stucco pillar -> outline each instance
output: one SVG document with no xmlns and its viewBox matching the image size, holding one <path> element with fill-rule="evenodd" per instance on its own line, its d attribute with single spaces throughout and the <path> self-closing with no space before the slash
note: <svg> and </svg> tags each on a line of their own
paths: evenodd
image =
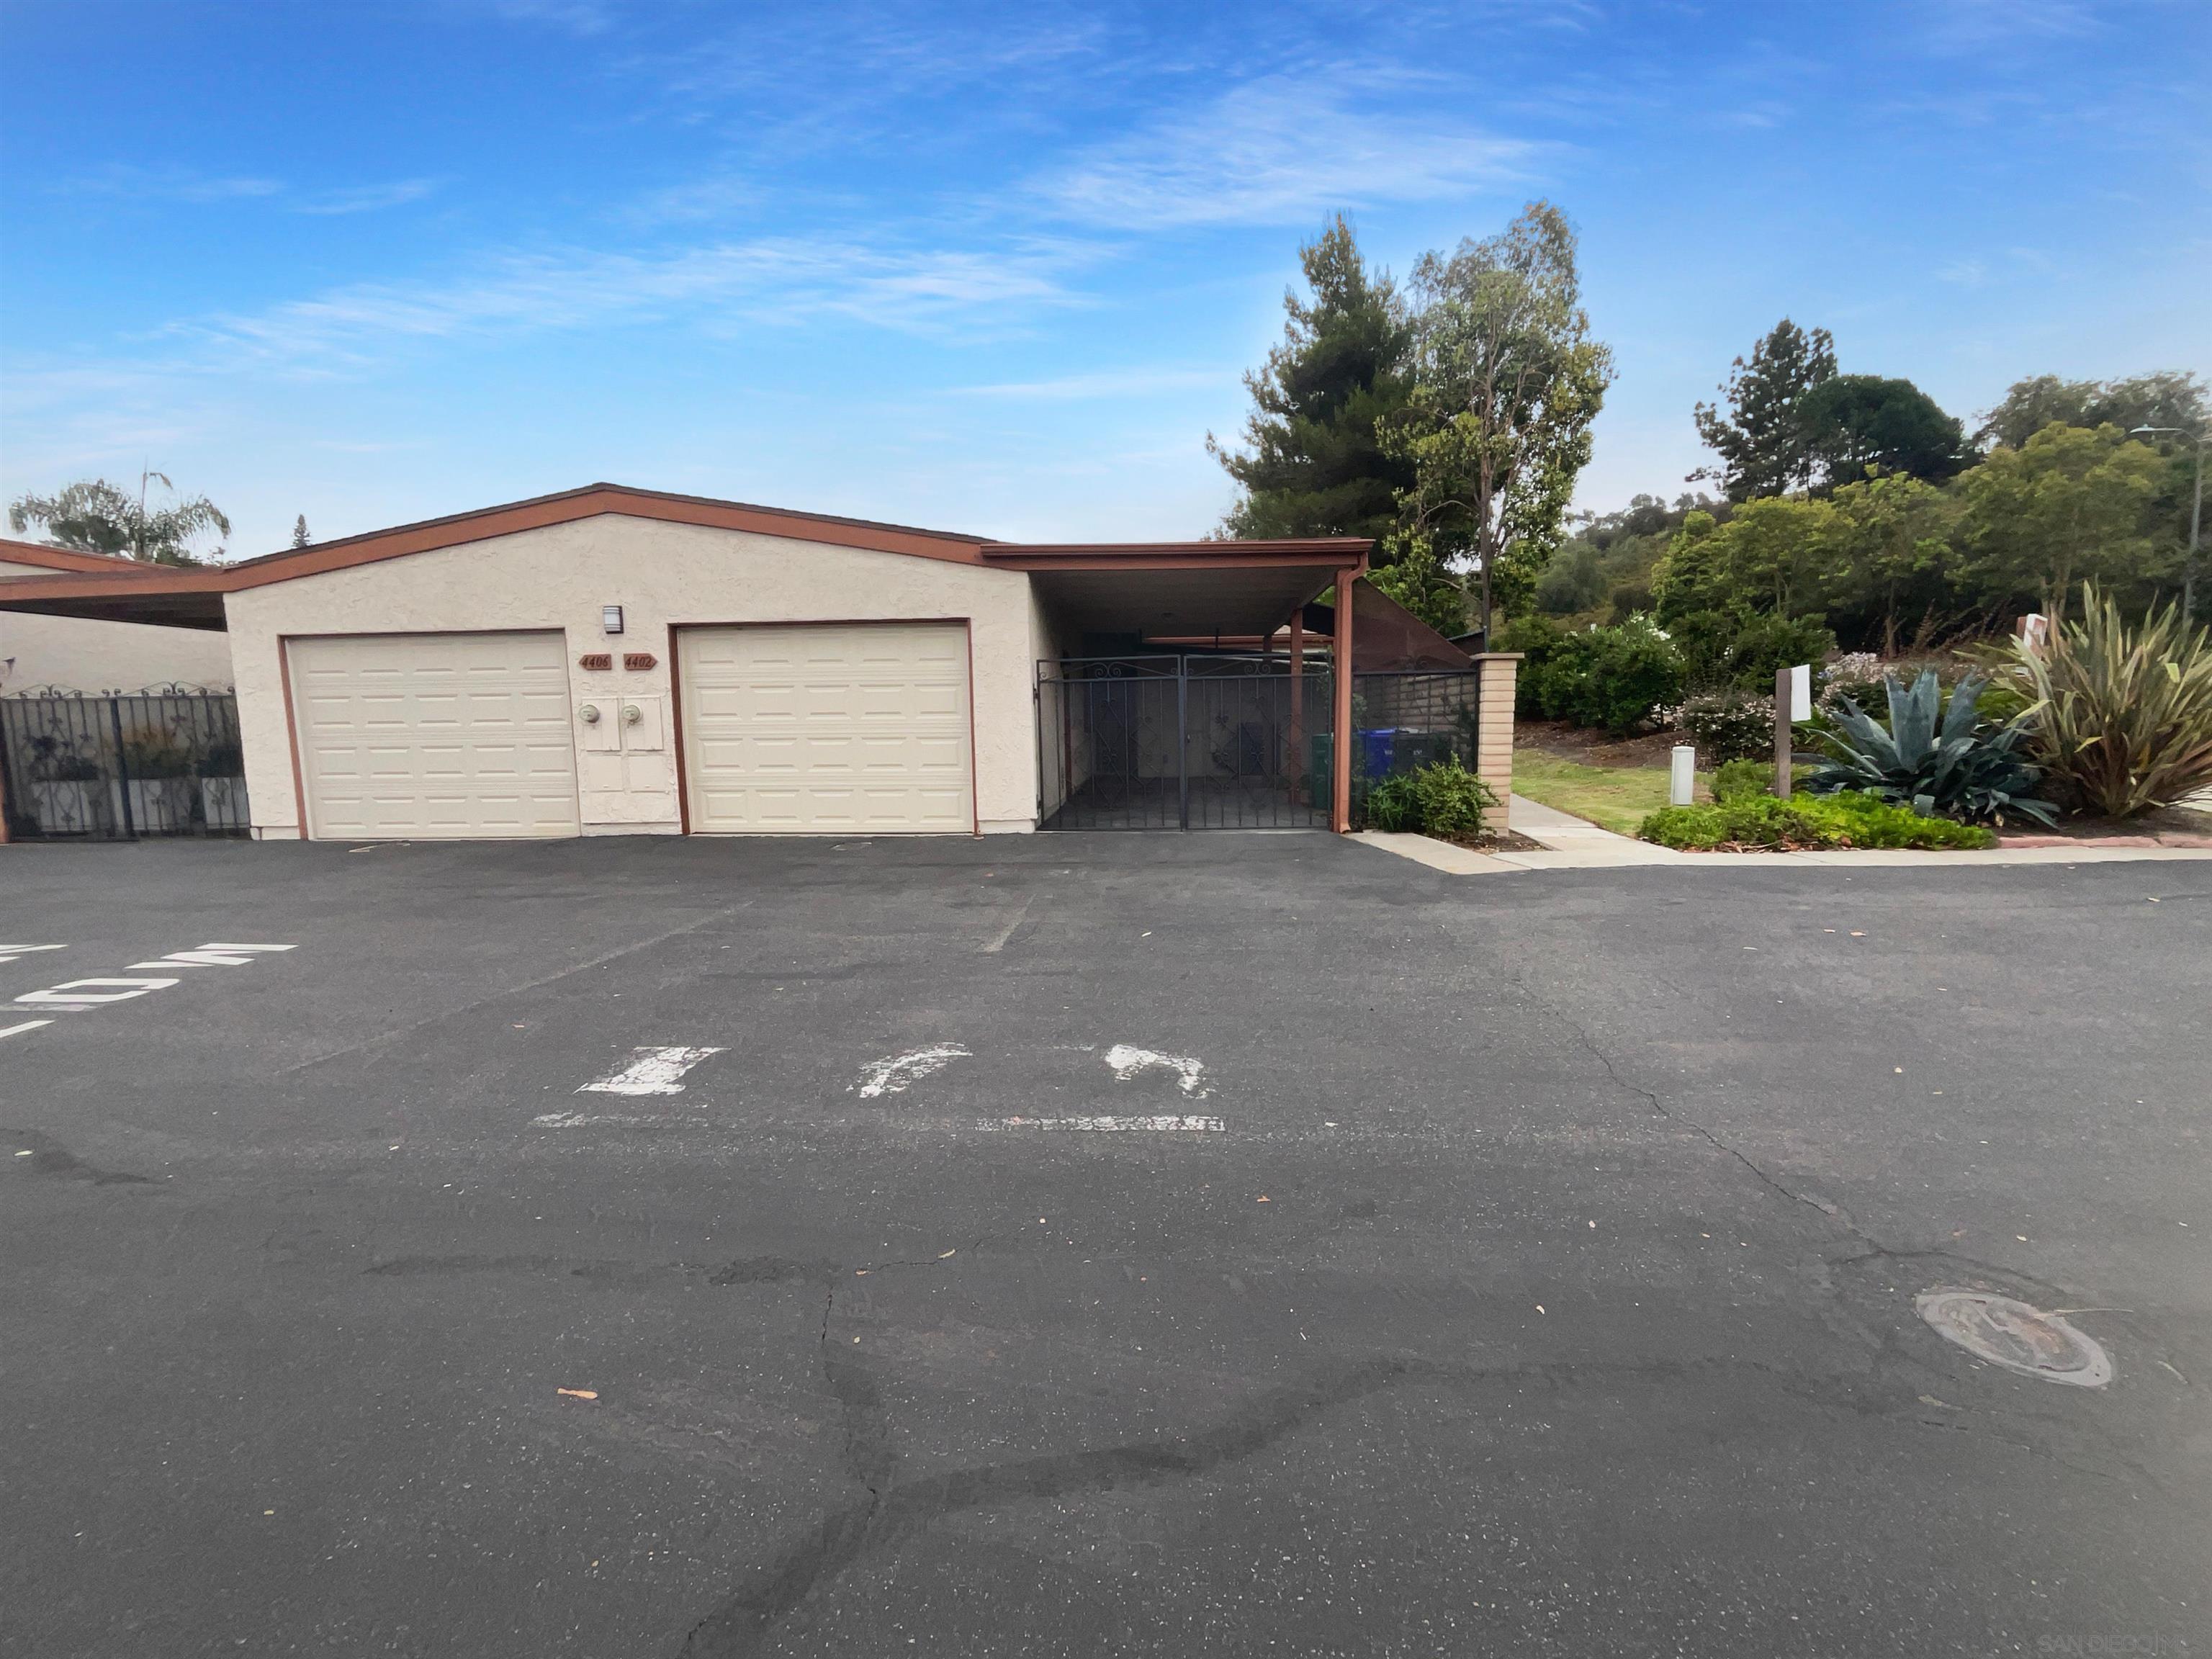
<svg viewBox="0 0 2212 1659">
<path fill-rule="evenodd" d="M 1478 738 L 1475 771 L 1492 790 L 1502 807 L 1510 801 L 1512 787 L 1515 707 L 1517 667 L 1523 653 L 1482 653 L 1474 658 L 1478 676 Z"/>
</svg>

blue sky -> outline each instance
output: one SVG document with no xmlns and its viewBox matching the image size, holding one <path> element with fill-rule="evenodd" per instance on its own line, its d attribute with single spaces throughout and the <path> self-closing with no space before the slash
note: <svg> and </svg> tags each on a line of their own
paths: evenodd
<svg viewBox="0 0 2212 1659">
<path fill-rule="evenodd" d="M 716 5 L 679 0 L 447 0 L 440 4 L 0 0 L 0 492 L 155 466 L 231 513 L 234 554 L 282 546 L 299 512 L 323 538 L 605 479 L 1010 537 L 1081 539 L 1199 534 L 1231 498 L 1203 440 L 1242 424 L 1241 374 L 1275 338 L 1299 243 L 1344 209 L 1371 256 L 1402 273 L 1424 249 L 1492 233 L 1534 196 L 1559 201 L 1581 226 L 1588 308 L 1620 368 L 1580 500 L 1604 510 L 1643 490 L 1673 494 L 1699 460 L 1690 408 L 1779 316 L 1832 329 L 1844 369 L 1911 376 L 1955 413 L 1972 416 L 2018 376 L 2212 368 L 2212 4 L 1919 0 L 1907 4 Z"/>
</svg>

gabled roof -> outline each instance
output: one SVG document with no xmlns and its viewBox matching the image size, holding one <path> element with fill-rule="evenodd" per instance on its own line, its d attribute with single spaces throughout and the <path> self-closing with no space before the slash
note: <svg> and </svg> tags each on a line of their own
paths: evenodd
<svg viewBox="0 0 2212 1659">
<path fill-rule="evenodd" d="M 1291 541 L 1070 544 L 1010 544 L 981 538 L 600 483 L 568 491 L 214 566 L 161 567 L 86 555 L 68 555 L 76 562 L 53 565 L 58 575 L 0 582 L 0 608 L 97 615 L 221 628 L 222 594 L 606 514 L 629 516 L 982 566 L 1021 570 L 1218 569 L 1254 564 L 1340 568 L 1364 565 L 1371 543 L 1351 538 Z M 31 549 L 50 558 L 64 550 Z"/>
</svg>

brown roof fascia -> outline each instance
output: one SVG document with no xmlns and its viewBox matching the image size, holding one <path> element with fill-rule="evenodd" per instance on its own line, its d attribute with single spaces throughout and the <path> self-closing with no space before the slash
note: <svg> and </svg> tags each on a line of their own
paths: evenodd
<svg viewBox="0 0 2212 1659">
<path fill-rule="evenodd" d="M 112 574 L 132 574 L 159 568 L 139 563 L 119 556 L 92 553 L 76 550 L 0 538 L 0 562 L 27 564 L 63 572 Z"/>
<path fill-rule="evenodd" d="M 994 566 L 1032 571 L 1066 569 L 1131 571 L 1166 568 L 1218 568 L 1304 566 L 1334 570 L 1352 567 L 1364 573 L 1374 543 L 1363 538 L 1271 540 L 1054 544 L 986 544 L 981 549 L 981 562 Z"/>
<path fill-rule="evenodd" d="M 30 601 L 105 596 L 121 592 L 148 592 L 167 593 L 221 593 L 241 586 L 222 568 L 139 567 L 128 571 L 93 574 L 58 574 L 55 575 L 0 580 L 0 609 L 25 609 Z"/>
<path fill-rule="evenodd" d="M 582 489 L 268 555 L 224 568 L 237 574 L 236 587 L 252 587 L 610 514 L 977 564 L 981 538 L 597 483 Z"/>
</svg>

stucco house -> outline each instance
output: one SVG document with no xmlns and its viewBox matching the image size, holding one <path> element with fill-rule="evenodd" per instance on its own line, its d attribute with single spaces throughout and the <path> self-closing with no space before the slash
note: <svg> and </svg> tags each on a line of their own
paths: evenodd
<svg viewBox="0 0 2212 1659">
<path fill-rule="evenodd" d="M 191 688 L 228 689 L 232 684 L 228 638 L 204 629 L 170 627 L 76 617 L 0 612 L 0 696 L 50 689 L 90 694 L 180 685 Z M 0 538 L 0 584 L 63 574 L 101 574 L 140 568 L 111 556 Z"/>
<path fill-rule="evenodd" d="M 1183 732 L 1171 761 L 1187 810 L 1192 787 L 1260 780 L 1340 829 L 1348 819 L 1351 749 L 1315 734 L 1350 729 L 1351 683 L 1329 665 L 1352 661 L 1356 605 L 1337 607 L 1327 641 L 1306 631 L 1309 604 L 1364 571 L 1370 544 L 1354 539 L 1030 545 L 600 483 L 584 489 L 208 568 L 58 571 L 0 586 L 0 628 L 24 612 L 202 630 L 228 645 L 255 836 L 341 839 L 543 836 L 647 833 L 999 833 L 1037 829 L 1100 767 L 1097 734 L 1046 728 L 1043 681 L 1115 672 L 1081 665 L 1137 659 L 1161 640 L 1259 642 L 1239 663 L 1296 696 L 1288 720 L 1263 718 L 1249 687 L 1214 733 Z"/>
</svg>

